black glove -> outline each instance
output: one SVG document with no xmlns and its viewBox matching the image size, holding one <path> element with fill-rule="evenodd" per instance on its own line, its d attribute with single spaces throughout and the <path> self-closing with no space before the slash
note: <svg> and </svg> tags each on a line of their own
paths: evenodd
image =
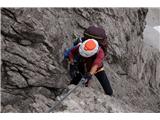
<svg viewBox="0 0 160 120">
<path fill-rule="evenodd" d="M 93 76 L 89 73 L 88 73 L 84 75 L 84 78 L 88 80 L 90 80 L 92 77 Z"/>
<path fill-rule="evenodd" d="M 88 73 L 84 75 L 85 82 L 85 86 L 88 87 L 89 80 L 92 79 L 92 75 L 89 73 Z"/>
<path fill-rule="evenodd" d="M 70 64 L 70 74 L 71 78 L 75 78 L 79 71 L 78 68 L 78 66 L 73 64 Z"/>
</svg>

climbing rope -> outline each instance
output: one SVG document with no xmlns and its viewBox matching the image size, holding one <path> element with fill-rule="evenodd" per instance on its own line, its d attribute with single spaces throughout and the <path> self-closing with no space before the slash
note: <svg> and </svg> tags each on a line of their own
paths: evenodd
<svg viewBox="0 0 160 120">
<path fill-rule="evenodd" d="M 82 78 L 76 87 L 75 87 L 69 91 L 67 91 L 69 92 L 62 97 L 64 98 L 62 98 L 56 103 L 47 111 L 45 112 L 48 113 L 53 112 L 56 107 L 60 104 L 62 104 L 60 103 L 64 100 L 73 92 L 80 86 L 85 86 L 85 84 L 86 78 L 85 80 L 82 76 Z"/>
</svg>

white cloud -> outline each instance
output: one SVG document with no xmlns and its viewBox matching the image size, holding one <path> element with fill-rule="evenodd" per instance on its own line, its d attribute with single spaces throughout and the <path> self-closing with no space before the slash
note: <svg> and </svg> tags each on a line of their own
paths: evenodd
<svg viewBox="0 0 160 120">
<path fill-rule="evenodd" d="M 159 32 L 158 41 L 159 39 L 158 43 L 159 50 L 160 52 L 160 26 L 157 26 L 153 27 L 155 30 Z"/>
<path fill-rule="evenodd" d="M 160 26 L 154 26 L 156 27 L 152 27 L 160 33 Z"/>
</svg>

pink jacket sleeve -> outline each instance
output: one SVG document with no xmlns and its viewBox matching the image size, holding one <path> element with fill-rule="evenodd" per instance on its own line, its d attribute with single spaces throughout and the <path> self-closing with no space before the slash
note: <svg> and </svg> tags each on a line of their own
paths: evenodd
<svg viewBox="0 0 160 120">
<path fill-rule="evenodd" d="M 98 65 L 99 68 L 101 65 L 102 65 L 104 57 L 104 50 L 103 52 L 102 48 L 100 48 L 96 57 L 96 58 L 93 63 L 92 66 L 97 65 Z"/>
</svg>

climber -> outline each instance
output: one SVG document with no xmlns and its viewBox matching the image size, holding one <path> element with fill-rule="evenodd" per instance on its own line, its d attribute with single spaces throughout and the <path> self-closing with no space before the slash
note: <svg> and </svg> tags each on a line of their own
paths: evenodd
<svg viewBox="0 0 160 120">
<path fill-rule="evenodd" d="M 72 81 L 69 83 L 77 85 L 83 76 L 86 80 L 86 86 L 88 86 L 88 84 L 94 74 L 96 76 L 103 88 L 106 94 L 111 96 L 113 92 L 109 81 L 103 67 L 104 52 L 102 48 L 99 46 L 98 42 L 94 39 L 88 39 L 83 42 L 79 44 L 71 50 L 70 55 L 69 53 L 70 67 L 70 73 L 73 74 L 74 72 L 74 70 L 79 70 L 80 74 L 77 73 L 77 75 L 73 77 L 72 75 Z M 75 61 L 76 58 L 76 63 Z M 76 65 L 76 69 L 75 68 Z"/>
</svg>

